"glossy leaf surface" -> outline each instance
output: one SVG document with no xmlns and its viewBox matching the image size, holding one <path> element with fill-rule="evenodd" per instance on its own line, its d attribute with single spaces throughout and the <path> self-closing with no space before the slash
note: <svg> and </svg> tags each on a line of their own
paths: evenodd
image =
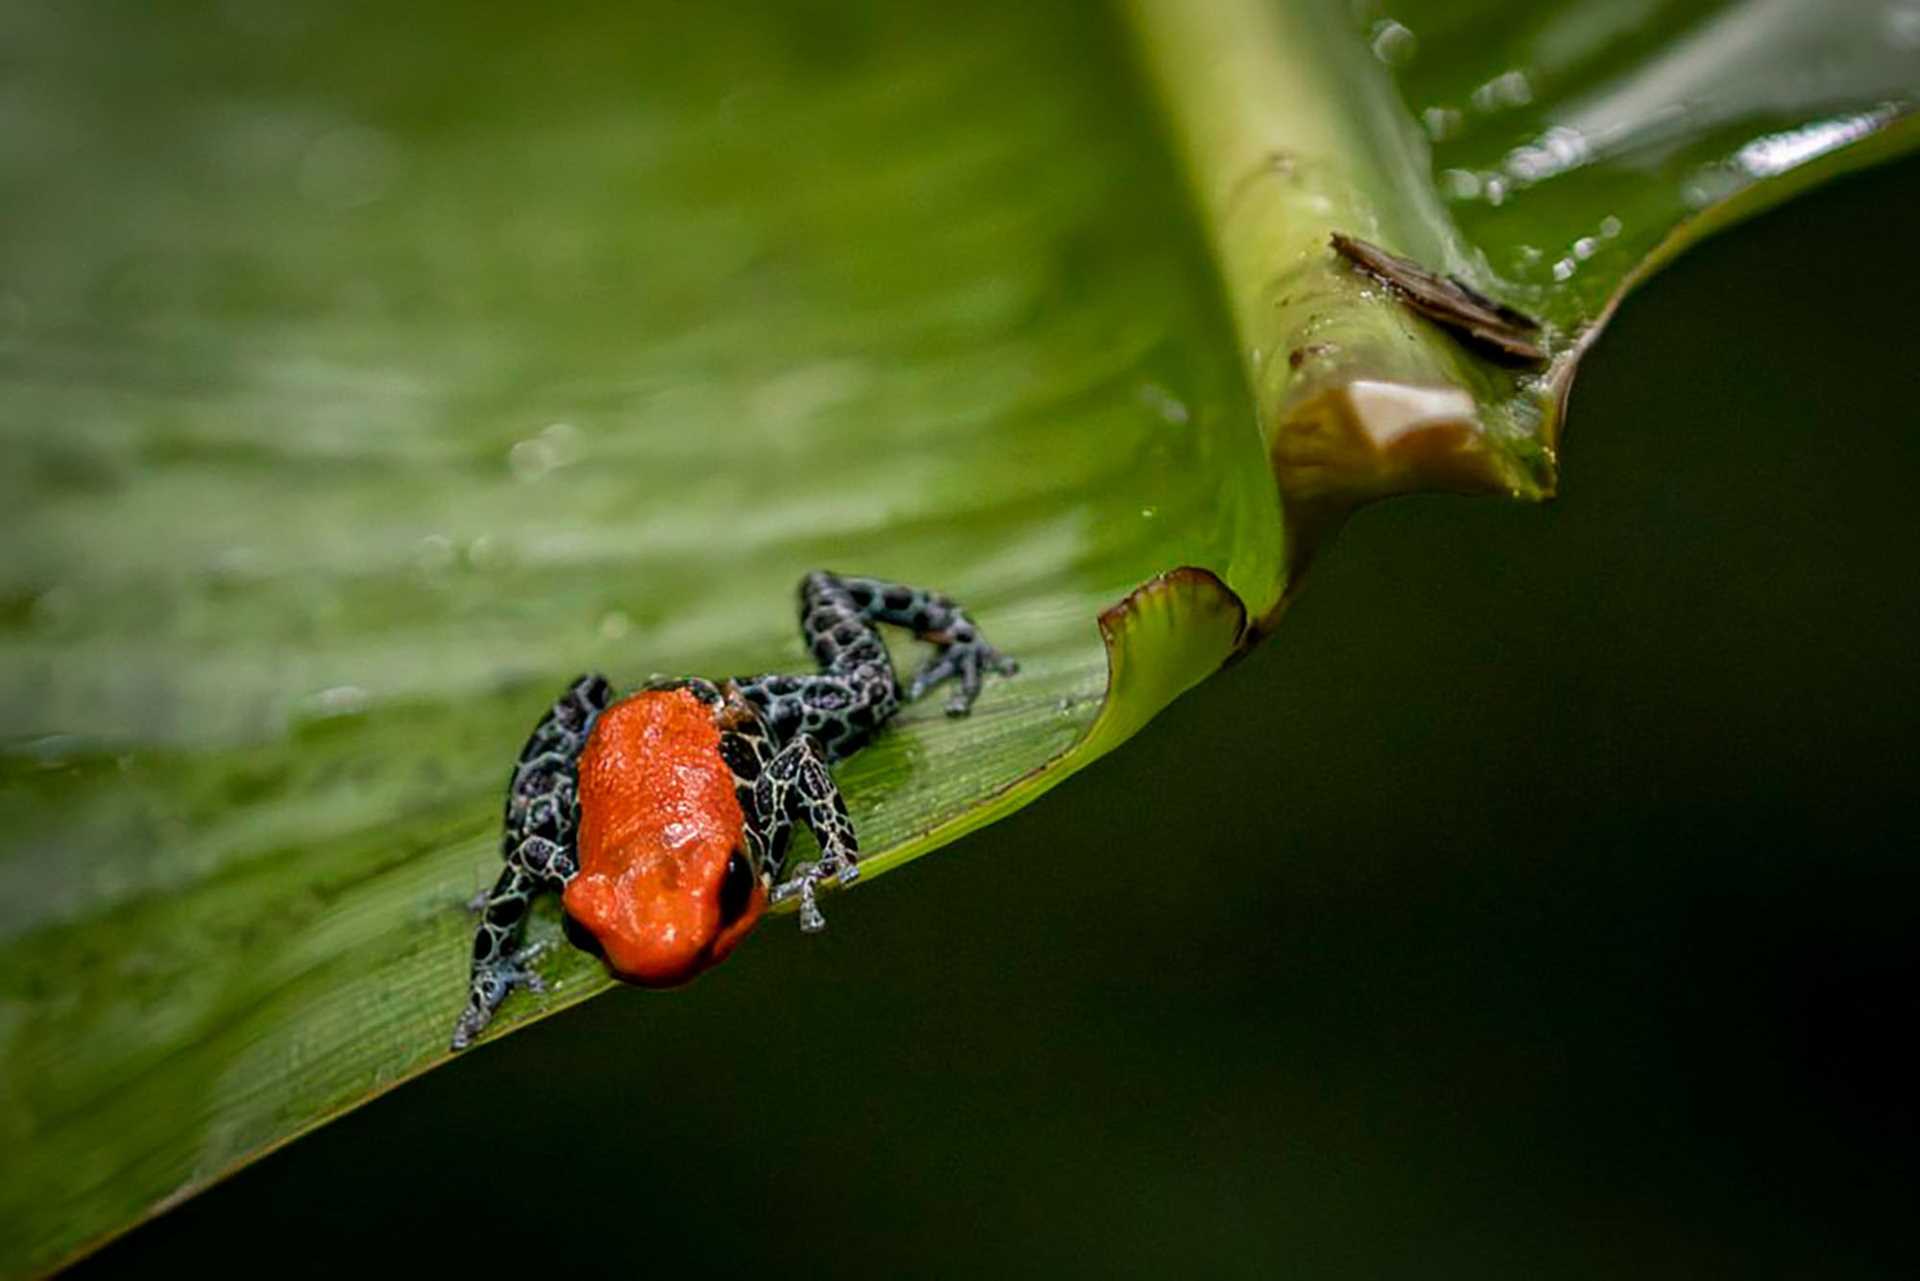
<svg viewBox="0 0 1920 1281">
<path fill-rule="evenodd" d="M 442 1058 L 466 965 L 466 898 L 494 874 L 500 782 L 526 728 L 568 676 L 801 669 L 791 585 L 815 565 L 938 585 L 966 601 L 1024 672 L 990 687 L 965 723 L 921 706 L 839 773 L 876 874 L 989 821 L 1120 742 L 1277 613 L 1287 570 L 1354 500 L 1432 485 L 1538 495 L 1553 483 L 1558 406 L 1582 346 L 1627 280 L 1697 230 L 1908 140 L 1914 45 L 1894 6 L 1865 5 L 1815 29 L 1777 5 L 1425 6 L 1354 16 L 1343 6 L 825 6 L 772 1 L 728 14 L 613 5 L 534 15 L 429 4 L 397 23 L 371 8 L 172 12 L 49 5 L 12 13 L 0 147 L 0 429 L 7 443 L 0 677 L 7 745 L 0 802 L 0 1133 L 15 1156 L 0 1179 L 5 1270 L 37 1271 Z M 1325 246 L 1337 229 L 1411 256 L 1546 320 L 1553 365 L 1537 376 L 1487 362 L 1340 265 Z M 545 961 L 554 994 L 510 1002 L 503 1028 L 586 997 L 607 983 L 582 955 Z"/>
</svg>

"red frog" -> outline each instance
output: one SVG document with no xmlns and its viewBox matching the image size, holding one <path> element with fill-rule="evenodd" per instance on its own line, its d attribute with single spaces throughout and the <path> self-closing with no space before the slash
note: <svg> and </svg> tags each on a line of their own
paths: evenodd
<svg viewBox="0 0 1920 1281">
<path fill-rule="evenodd" d="M 517 947 L 530 902 L 540 892 L 559 890 L 569 940 L 601 956 L 614 976 L 646 987 L 682 984 L 727 956 L 772 904 L 797 897 L 802 930 L 815 933 L 826 924 L 815 899 L 823 886 L 851 884 L 858 875 L 857 838 L 828 764 L 860 749 L 899 706 L 951 678 L 959 683 L 946 711 L 967 715 L 987 673 L 1013 674 L 1018 666 L 987 643 L 962 608 L 943 594 L 878 580 L 815 571 L 800 587 L 801 629 L 820 671 L 809 675 L 761 675 L 715 683 L 696 678 L 654 682 L 618 700 L 599 674 L 577 678 L 536 727 L 515 767 L 507 794 L 502 875 L 480 900 L 468 998 L 451 1040 L 456 1051 L 471 1043 L 515 985 L 540 989 L 530 950 Z M 901 626 L 936 646 L 936 654 L 902 692 L 876 622 Z M 819 841 L 820 857 L 783 881 L 793 824 L 805 824 Z"/>
</svg>

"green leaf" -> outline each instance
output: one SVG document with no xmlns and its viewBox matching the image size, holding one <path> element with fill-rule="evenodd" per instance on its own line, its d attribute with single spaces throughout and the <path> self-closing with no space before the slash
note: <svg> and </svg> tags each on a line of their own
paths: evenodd
<svg viewBox="0 0 1920 1281">
<path fill-rule="evenodd" d="M 190 20 L 136 6 L 51 6 L 12 14 L 0 139 L 0 431 L 4 431 L 0 810 L 0 1128 L 0 1271 L 40 1271 L 444 1058 L 472 929 L 462 903 L 494 875 L 501 778 L 528 725 L 575 671 L 728 673 L 806 667 L 791 621 L 793 582 L 814 565 L 937 585 L 964 600 L 1024 671 L 989 687 L 966 722 L 917 706 L 839 774 L 877 875 L 1011 810 L 1118 744 L 1272 623 L 1307 553 L 1357 501 L 1421 487 L 1543 495 L 1553 484 L 1560 408 L 1580 355 L 1623 290 L 1687 240 L 1834 171 L 1910 146 L 1914 39 L 1891 4 L 1806 22 L 1787 4 L 1412 5 L 1353 17 L 1346 6 L 1140 0 L 1124 7 L 763 2 L 744 12 L 611 5 L 559 15 L 431 4 L 407 12 L 227 7 Z M 1326 248 L 1333 231 L 1362 237 L 1543 318 L 1550 364 L 1537 372 L 1489 361 Z M 508 1002 L 505 1029 L 604 989 L 598 965 L 564 949 L 543 963 L 554 991 Z"/>
<path fill-rule="evenodd" d="M 1559 426 L 1579 359 L 1627 290 L 1693 240 L 1821 180 L 1914 146 L 1920 123 L 1911 113 L 1920 81 L 1920 29 L 1898 3 L 1814 7 L 1781 0 L 1699 4 L 1675 0 L 1583 0 L 1547 7 L 1486 0 L 1356 4 L 1351 23 L 1331 4 L 1287 5 L 1258 0 L 1129 0 L 1146 65 L 1159 87 L 1228 291 L 1299 568 L 1354 504 L 1397 493 L 1433 489 L 1542 498 L 1555 488 Z M 1538 370 L 1487 361 L 1325 248 L 1334 232 L 1364 238 L 1538 317 L 1550 364 Z"/>
</svg>

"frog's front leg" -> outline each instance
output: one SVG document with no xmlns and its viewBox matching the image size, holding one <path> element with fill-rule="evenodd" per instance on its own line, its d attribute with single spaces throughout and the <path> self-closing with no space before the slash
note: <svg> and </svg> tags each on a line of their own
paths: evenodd
<svg viewBox="0 0 1920 1281">
<path fill-rule="evenodd" d="M 540 991 L 540 980 L 529 964 L 539 949 L 517 947 L 532 899 L 541 892 L 563 889 L 576 873 L 577 762 L 595 718 L 611 701 L 612 690 L 604 678 L 595 674 L 576 679 L 539 722 L 524 747 L 510 779 L 505 810 L 502 849 L 505 866 L 491 889 L 475 903 L 482 916 L 476 928 L 467 1003 L 456 1023 L 450 1048 L 463 1049 L 487 1024 L 500 1004 L 516 985 Z"/>
<path fill-rule="evenodd" d="M 767 848 L 785 852 L 785 828 L 796 822 L 808 826 L 818 841 L 821 857 L 800 870 L 792 879 L 776 885 L 770 897 L 775 904 L 798 896 L 801 929 L 809 933 L 825 928 L 825 920 L 815 901 L 819 888 L 830 881 L 848 887 L 859 875 L 857 839 L 844 801 L 828 769 L 825 753 L 811 736 L 804 735 L 780 749 L 755 783 L 755 809 L 777 826 Z M 772 872 L 776 878 L 784 869 L 783 865 Z"/>
<path fill-rule="evenodd" d="M 467 1003 L 457 1021 L 449 1046 L 453 1051 L 464 1049 L 490 1021 L 496 1009 L 516 986 L 538 992 L 544 990 L 541 979 L 529 964 L 540 951 L 539 945 L 519 949 L 516 944 L 533 897 L 551 886 L 525 869 L 510 863 L 487 894 L 475 937 Z"/>
</svg>

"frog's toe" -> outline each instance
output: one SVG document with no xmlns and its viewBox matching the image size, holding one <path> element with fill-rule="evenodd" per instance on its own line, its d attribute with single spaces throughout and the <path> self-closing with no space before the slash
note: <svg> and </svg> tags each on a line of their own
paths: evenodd
<svg viewBox="0 0 1920 1281">
<path fill-rule="evenodd" d="M 958 717 L 968 715 L 982 688 L 984 675 L 990 673 L 1008 677 L 1018 672 L 1018 663 L 982 640 L 949 644 L 924 666 L 910 684 L 907 695 L 909 701 L 916 700 L 931 688 L 951 679 L 958 679 L 958 688 L 944 706 L 948 715 Z"/>
<path fill-rule="evenodd" d="M 907 692 L 907 701 L 917 701 L 928 689 L 949 678 L 957 671 L 957 661 L 949 650 L 929 660 L 912 679 Z"/>
<path fill-rule="evenodd" d="M 850 860 L 827 857 L 808 865 L 791 879 L 775 887 L 770 894 L 770 903 L 777 904 L 797 896 L 799 904 L 800 927 L 803 933 L 816 933 L 826 929 L 826 920 L 818 905 L 817 898 L 820 888 L 831 883 L 843 888 L 852 884 L 859 876 L 859 863 Z"/>
<path fill-rule="evenodd" d="M 821 877 L 813 874 L 814 868 L 810 866 L 792 879 L 774 887 L 770 895 L 770 904 L 779 904 L 797 896 L 799 903 L 800 928 L 803 933 L 818 933 L 826 927 L 826 921 L 817 904 L 817 892 Z"/>
<path fill-rule="evenodd" d="M 799 914 L 800 918 L 800 927 L 803 933 L 819 933 L 825 929 L 827 922 L 819 908 L 814 893 L 803 893 Z"/>
<path fill-rule="evenodd" d="M 547 984 L 540 974 L 529 963 L 544 951 L 544 944 L 534 944 L 505 959 L 494 972 L 503 986 L 501 998 L 517 987 L 536 993 L 543 994 L 547 991 Z"/>
<path fill-rule="evenodd" d="M 492 1011 L 478 1008 L 470 1003 L 457 1020 L 450 1042 L 450 1050 L 457 1052 L 466 1049 L 491 1020 Z"/>
<path fill-rule="evenodd" d="M 547 990 L 545 982 L 528 964 L 544 950 L 544 943 L 537 943 L 475 970 L 470 986 L 468 1003 L 457 1020 L 450 1044 L 452 1051 L 463 1050 L 486 1028 L 500 1005 L 516 986 L 542 994 Z"/>
</svg>

